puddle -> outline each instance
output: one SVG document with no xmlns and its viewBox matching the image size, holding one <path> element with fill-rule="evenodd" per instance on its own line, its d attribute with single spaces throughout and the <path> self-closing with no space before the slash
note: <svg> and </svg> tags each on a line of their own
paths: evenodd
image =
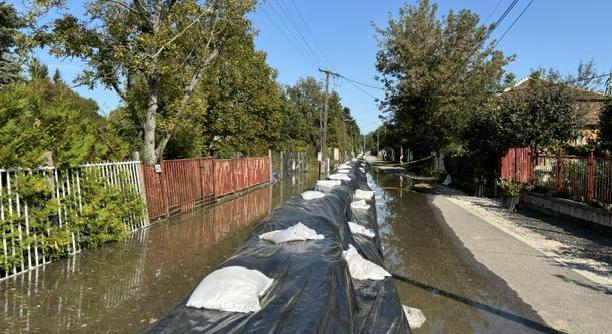
<svg viewBox="0 0 612 334">
<path fill-rule="evenodd" d="M 224 203 L 172 218 L 169 222 L 158 224 L 130 236 L 127 242 L 110 244 L 100 248 L 86 251 L 74 257 L 53 263 L 0 283 L 0 332 L 20 333 L 25 332 L 56 333 L 86 332 L 123 333 L 144 332 L 178 302 L 208 273 L 215 269 L 220 263 L 233 254 L 255 224 L 268 215 L 271 210 L 291 197 L 312 185 L 317 179 L 317 172 L 294 177 L 287 177 L 270 187 L 265 187 Z"/>
<path fill-rule="evenodd" d="M 414 330 L 414 333 L 529 333 L 556 332 L 545 325 L 543 320 L 508 287 L 505 282 L 477 262 L 437 213 L 429 196 L 406 188 L 400 177 L 375 170 L 373 176 L 368 176 L 370 187 L 375 191 L 381 240 L 387 268 L 395 275 L 395 281 L 403 304 L 421 309 L 427 320 L 420 329 Z"/>
</svg>

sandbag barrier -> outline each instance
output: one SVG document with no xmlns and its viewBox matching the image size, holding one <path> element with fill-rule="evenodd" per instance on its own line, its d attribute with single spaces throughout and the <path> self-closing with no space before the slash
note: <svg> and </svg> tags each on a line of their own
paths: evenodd
<svg viewBox="0 0 612 334">
<path fill-rule="evenodd" d="M 342 252 L 353 245 L 365 259 L 383 267 L 383 258 L 376 220 L 375 198 L 368 200 L 369 209 L 350 209 L 355 189 L 369 190 L 365 174 L 358 169 L 362 162 L 354 161 L 347 163 L 351 167 L 347 174 L 352 179 L 325 191 L 324 198 L 305 200 L 299 195 L 293 197 L 273 211 L 264 221 L 257 225 L 246 240 L 233 256 L 224 262 L 220 267 L 241 266 L 259 271 L 275 281 L 260 301 L 261 310 L 249 313 L 236 313 L 200 308 L 186 307 L 189 294 L 151 329 L 149 333 L 185 333 L 190 332 L 213 333 L 381 333 L 410 333 L 410 329 L 392 278 L 388 277 L 382 280 L 352 280 Z M 260 239 L 261 234 L 294 226 L 298 222 L 324 236 L 324 239 L 276 244 Z M 375 239 L 358 234 L 351 234 L 348 220 L 361 225 L 375 232 Z"/>
</svg>

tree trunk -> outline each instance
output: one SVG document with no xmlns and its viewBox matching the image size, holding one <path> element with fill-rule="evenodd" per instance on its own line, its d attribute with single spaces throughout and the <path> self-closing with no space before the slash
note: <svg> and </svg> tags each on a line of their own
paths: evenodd
<svg viewBox="0 0 612 334">
<path fill-rule="evenodd" d="M 156 115 L 158 108 L 158 78 L 149 78 L 148 83 L 148 102 L 145 119 L 144 130 L 144 141 L 143 145 L 144 151 L 144 162 L 147 164 L 155 164 L 158 160 L 158 156 L 156 152 L 155 138 L 156 126 Z"/>
</svg>

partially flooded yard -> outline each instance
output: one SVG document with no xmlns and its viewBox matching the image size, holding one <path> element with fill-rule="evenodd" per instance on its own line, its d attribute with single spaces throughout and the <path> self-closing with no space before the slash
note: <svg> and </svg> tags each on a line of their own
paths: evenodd
<svg viewBox="0 0 612 334">
<path fill-rule="evenodd" d="M 244 195 L 210 207 L 202 208 L 135 233 L 125 243 L 113 243 L 97 249 L 87 250 L 73 257 L 53 263 L 0 283 L 0 330 L 7 333 L 37 332 L 42 333 L 90 332 L 105 333 L 134 333 L 143 332 L 164 315 L 169 309 L 183 298 L 200 280 L 234 252 L 254 225 L 269 214 L 270 210 L 313 183 L 318 175 L 304 174 L 298 177 L 288 177 L 270 187 L 266 186 Z"/>
</svg>

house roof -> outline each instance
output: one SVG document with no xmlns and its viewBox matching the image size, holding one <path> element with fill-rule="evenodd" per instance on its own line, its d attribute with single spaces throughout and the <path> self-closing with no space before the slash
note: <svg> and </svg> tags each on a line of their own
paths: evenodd
<svg viewBox="0 0 612 334">
<path fill-rule="evenodd" d="M 571 94 L 575 97 L 579 107 L 582 112 L 586 127 L 597 127 L 599 124 L 599 116 L 604 105 L 608 97 L 604 93 L 580 88 L 568 85 L 567 85 Z M 504 93 L 509 92 L 529 89 L 529 80 L 532 78 L 528 76 L 520 80 L 512 86 L 508 87 L 503 91 Z"/>
</svg>

